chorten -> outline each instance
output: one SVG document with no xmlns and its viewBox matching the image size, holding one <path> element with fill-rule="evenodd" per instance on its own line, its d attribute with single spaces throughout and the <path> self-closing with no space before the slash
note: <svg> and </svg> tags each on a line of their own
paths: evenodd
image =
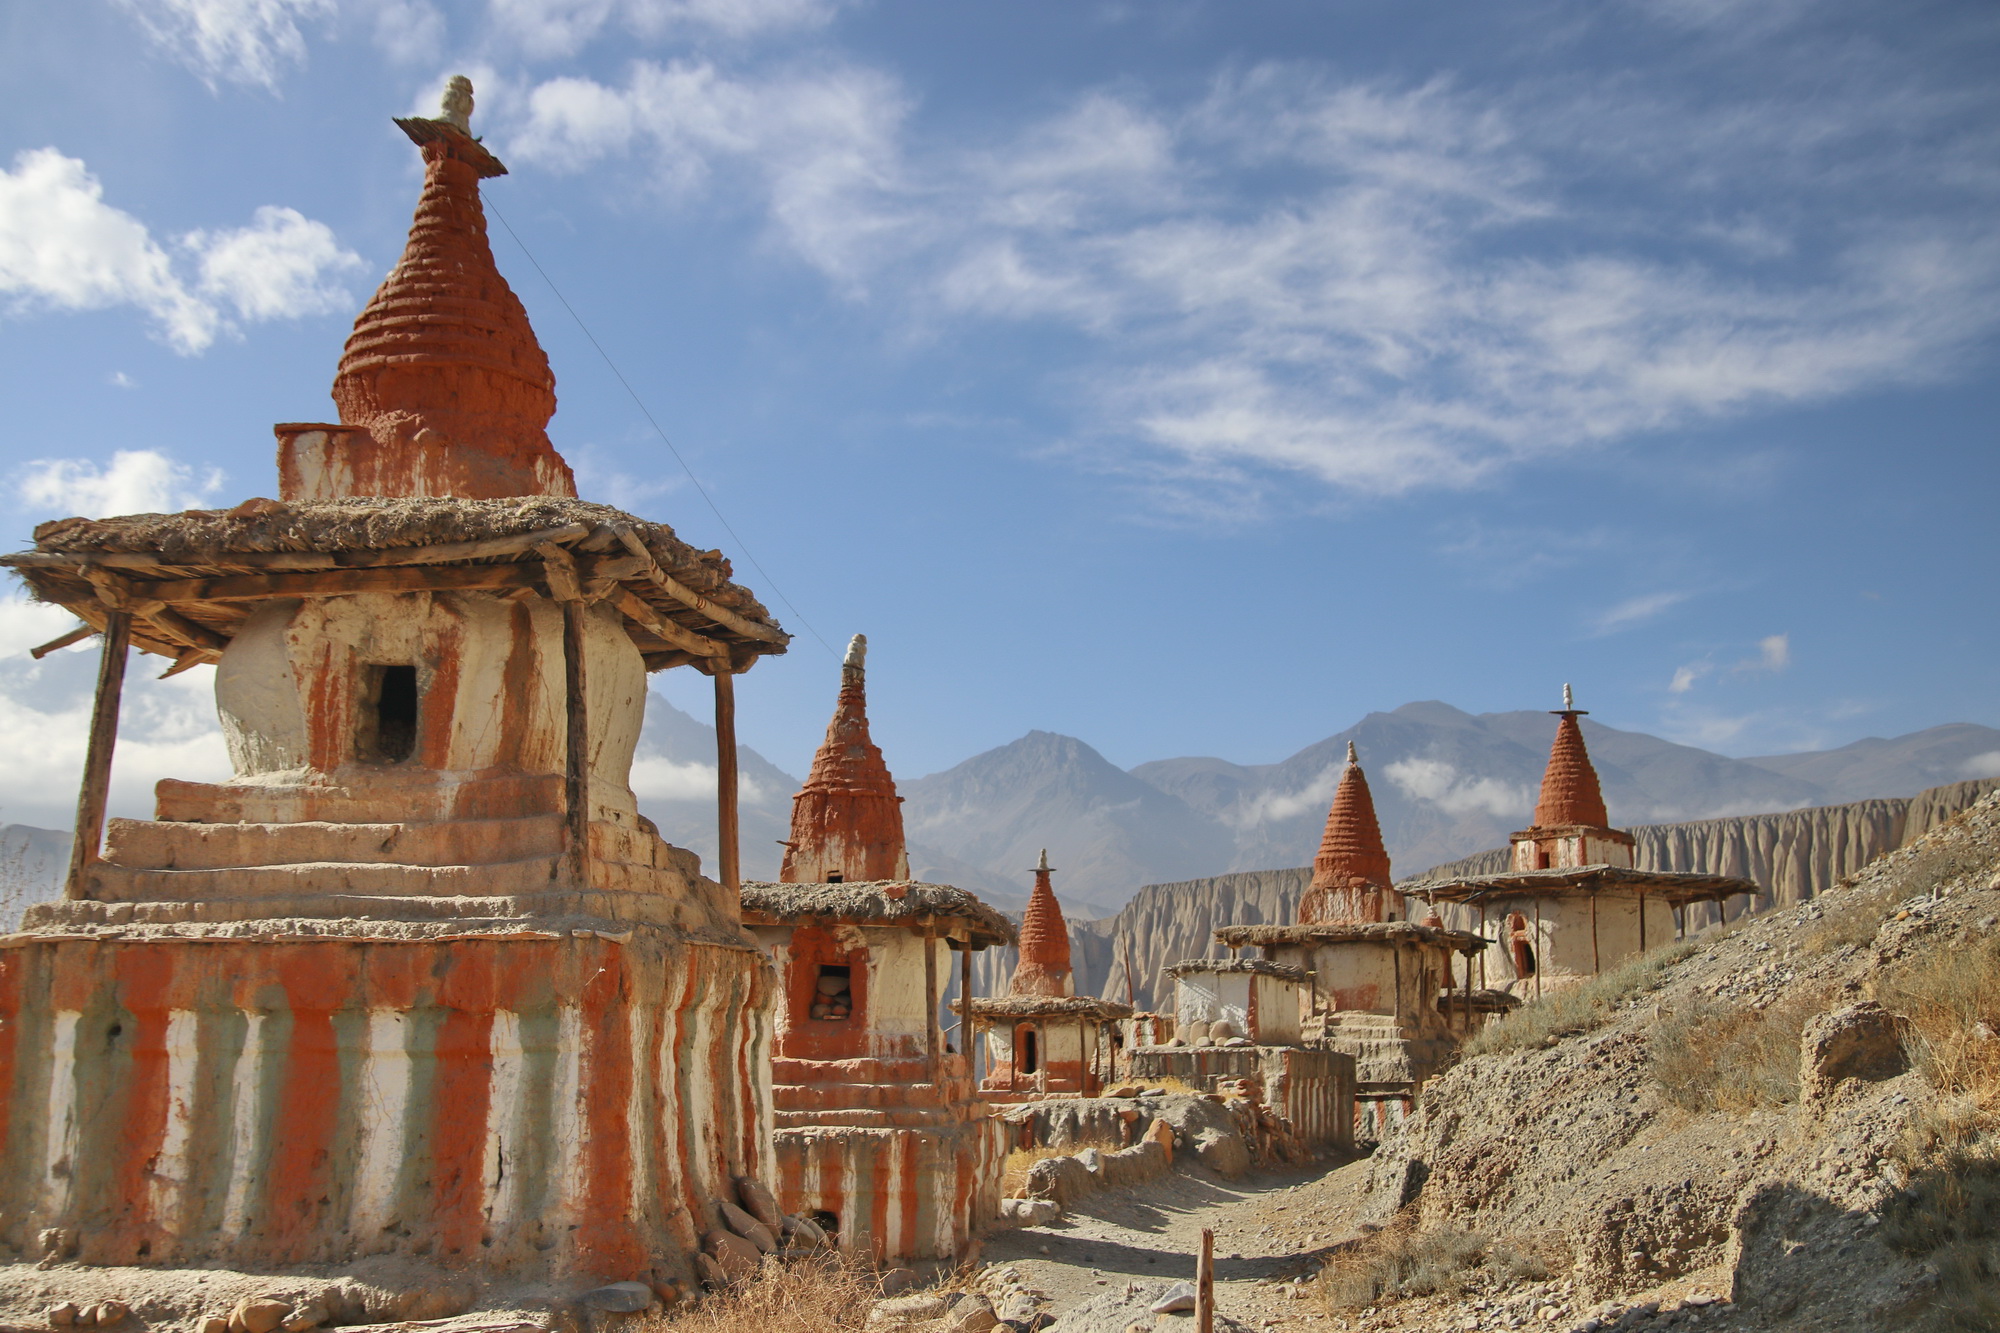
<svg viewBox="0 0 2000 1333">
<path fill-rule="evenodd" d="M 1006 1129 L 975 1096 L 963 1023 L 954 1049 L 939 1026 L 939 1007 L 957 955 L 961 995 L 970 991 L 972 952 L 1014 941 L 1007 919 L 970 893 L 950 886 L 911 882 L 895 783 L 868 730 L 865 694 L 866 639 L 856 634 L 846 652 L 834 714 L 805 784 L 795 797 L 792 827 L 778 883 L 747 882 L 741 891 L 744 919 L 783 977 L 772 1064 L 779 1200 L 786 1211 L 813 1219 L 849 1252 L 879 1261 L 955 1258 L 998 1212 Z"/>
<path fill-rule="evenodd" d="M 1549 988 L 1567 986 L 1682 934 L 1687 905 L 1758 892 L 1754 882 L 1727 876 L 1636 869 L 1634 837 L 1611 826 L 1599 779 L 1589 756 L 1570 685 L 1563 685 L 1563 708 L 1551 711 L 1559 720 L 1531 826 L 1510 836 L 1510 870 L 1494 875 L 1451 877 L 1404 887 L 1449 907 L 1459 924 L 1484 935 L 1497 926 L 1494 939 L 1479 963 L 1479 986 L 1491 983 L 1518 998 L 1533 998 Z"/>
<path fill-rule="evenodd" d="M 1017 964 L 1007 996 L 971 1000 L 967 1007 L 974 1022 L 987 1033 L 988 1071 L 980 1086 L 990 1100 L 1015 1100 L 1029 1096 L 1057 1094 L 1095 1096 L 1115 1066 L 1115 1022 L 1131 1016 L 1132 1006 L 1075 994 L 1069 930 L 1052 886 L 1052 870 L 1045 847 L 1040 854 L 1029 901 L 1022 920 Z"/>
<path fill-rule="evenodd" d="M 1223 926 L 1214 936 L 1233 951 L 1254 946 L 1267 963 L 1287 966 L 1310 978 L 1302 1029 L 1305 1040 L 1355 1057 L 1358 1119 L 1364 1132 L 1385 1129 L 1409 1109 L 1421 1084 L 1446 1061 L 1457 1043 L 1442 997 L 1459 981 L 1453 955 L 1475 955 L 1486 946 L 1483 938 L 1431 923 L 1403 920 L 1373 801 L 1354 745 L 1350 742 L 1310 881 L 1292 926 Z"/>
<path fill-rule="evenodd" d="M 544 429 L 555 404 L 546 360 L 486 246 L 478 183 L 505 170 L 469 131 L 470 84 L 454 79 L 443 117 L 398 121 L 424 154 L 426 179 L 405 255 L 358 320 L 334 384 L 340 424 L 278 426 L 280 496 L 223 509 L 43 523 L 32 551 L 5 558 L 42 600 L 69 607 L 104 645 L 66 896 L 29 912 L 0 967 L 0 1244 L 96 1264 L 208 1265 L 253 1271 L 366 1257 L 515 1279 L 689 1279 L 710 1257 L 740 1251 L 720 1205 L 774 1172 L 767 1093 L 753 1053 L 768 1048 L 777 977 L 741 921 L 734 879 L 733 678 L 788 639 L 717 552 L 695 550 L 665 526 L 580 500 Z M 152 820 L 103 818 L 128 647 L 189 667 L 210 661 L 233 775 L 217 784 L 161 780 Z M 724 831 L 717 879 L 640 816 L 628 778 L 651 671 L 690 663 L 715 680 Z"/>
</svg>

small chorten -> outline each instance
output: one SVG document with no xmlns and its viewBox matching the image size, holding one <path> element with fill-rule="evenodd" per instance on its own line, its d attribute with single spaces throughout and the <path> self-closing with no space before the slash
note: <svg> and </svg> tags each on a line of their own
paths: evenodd
<svg viewBox="0 0 2000 1333">
<path fill-rule="evenodd" d="M 1563 684 L 1563 708 L 1550 711 L 1559 719 L 1531 828 L 1511 835 L 1511 865 L 1514 870 L 1541 869 L 1598 864 L 1632 867 L 1635 842 L 1630 834 L 1611 828 L 1599 778 L 1590 760 L 1578 719 L 1588 712 L 1575 707 L 1571 685 Z"/>
<path fill-rule="evenodd" d="M 899 797 L 881 752 L 870 737 L 865 694 L 866 635 L 856 634 L 851 640 L 842 665 L 841 685 L 832 719 L 804 784 L 795 796 L 791 832 L 778 878 L 785 883 L 825 883 L 908 880 L 909 870 Z"/>
<path fill-rule="evenodd" d="M 395 123 L 420 147 L 425 163 L 424 184 L 403 255 L 357 319 L 331 387 L 340 425 L 280 425 L 280 496 L 286 500 L 323 500 L 357 496 L 442 496 L 483 500 L 528 495 L 575 497 L 574 477 L 545 432 L 556 407 L 555 378 L 521 303 L 497 269 L 487 235 L 479 181 L 506 174 L 506 167 L 471 134 L 472 85 L 464 76 L 453 76 L 438 118 L 398 118 Z"/>
<path fill-rule="evenodd" d="M 1345 766 L 1332 802 L 1310 883 L 1298 906 L 1298 923 L 1370 923 L 1388 920 L 1387 904 L 1392 882 L 1390 865 L 1370 791 L 1352 740 L 1347 745 Z"/>
<path fill-rule="evenodd" d="M 1052 887 L 1047 848 L 1043 848 L 1035 872 L 1035 881 L 1020 929 L 1019 959 L 1009 992 L 1018 996 L 1066 996 L 1074 994 L 1070 941 L 1066 921 Z"/>
</svg>

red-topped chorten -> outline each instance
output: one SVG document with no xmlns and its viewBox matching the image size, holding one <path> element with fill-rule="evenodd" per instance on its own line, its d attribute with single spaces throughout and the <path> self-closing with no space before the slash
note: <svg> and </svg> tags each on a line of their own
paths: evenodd
<svg viewBox="0 0 2000 1333">
<path fill-rule="evenodd" d="M 425 163 L 424 185 L 403 256 L 357 319 L 331 388 L 341 425 L 280 425 L 281 499 L 320 500 L 357 496 L 445 496 L 478 500 L 528 495 L 575 496 L 574 476 L 545 433 L 556 406 L 553 374 L 523 307 L 494 264 L 479 189 L 479 180 L 505 174 L 505 167 L 469 131 L 471 84 L 458 76 L 446 92 L 443 116 L 396 120 L 421 149 Z"/>
<path fill-rule="evenodd" d="M 1531 828 L 1512 835 L 1512 867 L 1518 871 L 1598 864 L 1631 867 L 1634 841 L 1629 834 L 1611 828 L 1599 780 L 1589 757 L 1578 719 L 1588 711 L 1575 708 L 1570 685 L 1563 685 L 1563 708 L 1551 711 L 1559 720 Z"/>
<path fill-rule="evenodd" d="M 1309 886 L 1298 907 L 1299 923 L 1366 923 L 1386 921 L 1391 868 L 1368 785 L 1352 742 L 1348 742 L 1346 764 L 1333 799 Z"/>
<path fill-rule="evenodd" d="M 908 880 L 909 872 L 899 797 L 881 752 L 870 737 L 865 698 L 866 636 L 854 635 L 843 662 L 841 687 L 832 719 L 803 786 L 795 796 L 791 832 L 778 879 L 786 883 L 812 883 Z"/>
<path fill-rule="evenodd" d="M 1065 996 L 1074 994 L 1070 941 L 1066 921 L 1052 887 L 1047 851 L 1043 848 L 1036 868 L 1034 887 L 1020 927 L 1019 959 L 1009 993 L 1019 996 Z"/>
</svg>

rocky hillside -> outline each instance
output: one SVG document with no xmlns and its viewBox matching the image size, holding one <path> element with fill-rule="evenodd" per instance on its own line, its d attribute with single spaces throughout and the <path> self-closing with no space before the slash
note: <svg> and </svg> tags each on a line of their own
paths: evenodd
<svg viewBox="0 0 2000 1333">
<path fill-rule="evenodd" d="M 1626 1310 L 1618 1326 L 1652 1324 L 1647 1304 L 1704 1290 L 1732 1303 L 1685 1312 L 1706 1328 L 1812 1330 L 1823 1333 L 2000 1328 L 2000 1038 L 2000 793 L 1992 794 L 1822 895 L 1669 949 L 1529 1007 L 1481 1036 L 1466 1059 L 1426 1088 L 1416 1114 L 1382 1144 L 1370 1168 L 1369 1212 L 1390 1229 L 1358 1247 L 1386 1259 L 1472 1233 L 1538 1252 L 1577 1295 L 1548 1318 L 1555 1329 L 1598 1328 L 1612 1310 Z M 1387 1298 L 1372 1327 L 1461 1327 L 1445 1284 L 1427 1279 Z"/>
</svg>

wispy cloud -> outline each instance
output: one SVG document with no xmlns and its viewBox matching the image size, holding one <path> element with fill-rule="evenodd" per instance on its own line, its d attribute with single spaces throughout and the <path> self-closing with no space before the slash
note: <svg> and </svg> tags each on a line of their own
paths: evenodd
<svg viewBox="0 0 2000 1333">
<path fill-rule="evenodd" d="M 282 72 L 306 59 L 306 42 L 302 26 L 332 20 L 336 9 L 334 0 L 121 0 L 156 44 L 188 67 L 213 88 L 220 80 L 275 89 Z"/>
<path fill-rule="evenodd" d="M 1596 634 L 1605 635 L 1643 623 L 1688 600 L 1691 594 L 1684 591 L 1662 591 L 1633 597 L 1622 601 L 1595 617 L 1593 625 Z"/>
<path fill-rule="evenodd" d="M 1721 671 L 1733 676 L 1782 673 L 1791 666 L 1791 648 L 1788 633 L 1764 636 L 1756 642 L 1754 653 L 1731 662 L 1726 666 L 1719 666 L 1713 655 L 1683 665 L 1676 669 L 1667 688 L 1671 695 L 1686 695 L 1701 681 Z"/>
<path fill-rule="evenodd" d="M 200 506 L 218 492 L 225 477 L 219 469 L 207 468 L 198 476 L 195 470 L 155 450 L 117 451 L 107 465 L 84 459 L 43 459 L 26 463 L 15 477 L 16 501 L 29 510 L 43 515 L 96 517 L 147 512 L 173 512 Z"/>
<path fill-rule="evenodd" d="M 346 309 L 352 297 L 336 284 L 337 275 L 363 267 L 360 257 L 340 246 L 329 228 L 289 208 L 260 207 L 246 228 L 190 232 L 168 248 L 155 239 L 144 222 L 104 202 L 102 186 L 82 161 L 48 148 L 18 153 L 12 171 L 0 170 L 0 292 L 14 315 L 42 310 L 79 311 L 130 305 L 149 316 L 171 347 L 184 354 L 198 354 L 241 322 L 259 322 Z"/>
<path fill-rule="evenodd" d="M 1412 799 L 1430 803 L 1451 814 L 1483 813 L 1502 818 L 1523 813 L 1533 807 L 1533 796 L 1527 788 L 1492 777 L 1476 777 L 1464 773 L 1448 762 L 1433 758 L 1411 757 L 1388 764 L 1384 772 L 1401 791 Z"/>
</svg>

